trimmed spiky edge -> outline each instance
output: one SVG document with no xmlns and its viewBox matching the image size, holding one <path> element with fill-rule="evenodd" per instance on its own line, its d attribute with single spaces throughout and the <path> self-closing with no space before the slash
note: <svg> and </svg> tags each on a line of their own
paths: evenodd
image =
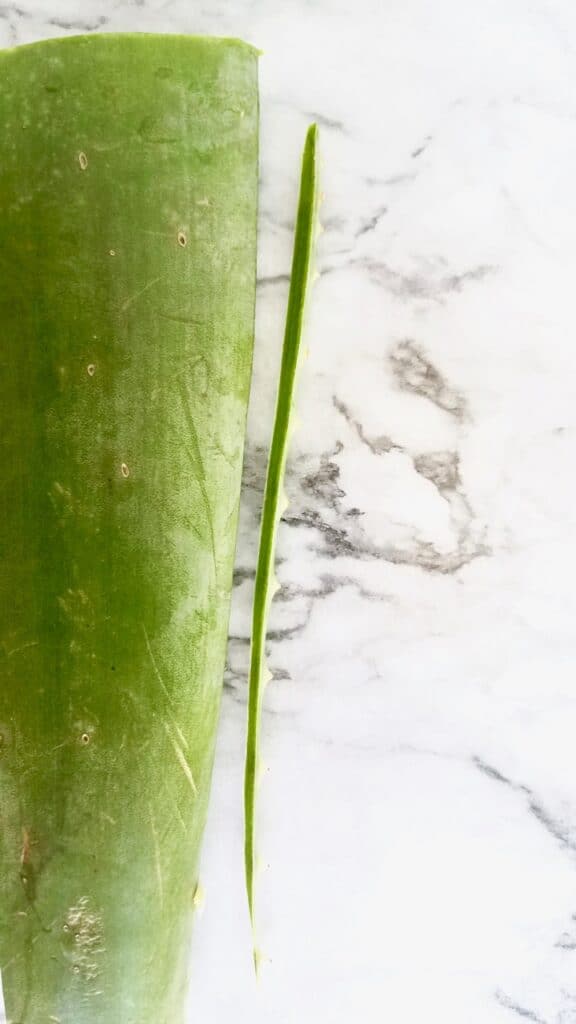
<svg viewBox="0 0 576 1024">
<path fill-rule="evenodd" d="M 275 586 L 274 568 L 277 526 L 282 513 L 283 483 L 289 440 L 289 427 L 308 287 L 311 276 L 311 265 L 318 205 L 316 140 L 318 127 L 314 124 L 308 128 L 303 154 L 297 218 L 295 232 L 290 286 L 275 414 L 264 495 L 253 605 L 249 684 L 248 719 L 244 788 L 245 826 L 245 876 L 250 917 L 253 930 L 255 922 L 254 891 L 255 861 L 255 811 L 260 723 L 263 691 L 267 678 L 265 647 L 269 609 Z M 257 952 L 255 946 L 254 955 L 257 968 Z"/>
</svg>

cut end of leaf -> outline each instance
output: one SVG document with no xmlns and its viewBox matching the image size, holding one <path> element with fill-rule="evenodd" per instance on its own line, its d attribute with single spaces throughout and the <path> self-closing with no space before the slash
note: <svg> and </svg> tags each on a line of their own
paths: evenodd
<svg viewBox="0 0 576 1024">
<path fill-rule="evenodd" d="M 270 959 L 259 947 L 254 947 L 253 952 L 253 959 L 255 972 L 257 981 L 261 979 L 263 970 L 270 963 Z"/>
</svg>

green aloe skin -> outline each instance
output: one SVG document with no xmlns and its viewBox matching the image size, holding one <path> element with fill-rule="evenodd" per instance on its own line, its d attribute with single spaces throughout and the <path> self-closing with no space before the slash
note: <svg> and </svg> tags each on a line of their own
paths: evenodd
<svg viewBox="0 0 576 1024">
<path fill-rule="evenodd" d="M 206 813 L 224 662 L 253 336 L 257 186 L 257 53 L 239 41 L 113 34 L 52 41 L 0 53 L 0 961 L 8 1021 L 14 1024 L 182 1024 L 199 847 Z"/>
</svg>

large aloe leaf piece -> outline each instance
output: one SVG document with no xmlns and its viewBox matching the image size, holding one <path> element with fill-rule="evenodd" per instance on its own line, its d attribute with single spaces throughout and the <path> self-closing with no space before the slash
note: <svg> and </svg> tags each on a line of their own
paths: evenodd
<svg viewBox="0 0 576 1024">
<path fill-rule="evenodd" d="M 265 655 L 267 624 L 270 606 L 276 586 L 274 567 L 277 529 L 284 502 L 283 483 L 288 451 L 293 400 L 302 338 L 307 292 L 311 277 L 314 237 L 317 225 L 318 187 L 317 148 L 317 126 L 312 124 L 307 133 L 302 160 L 300 188 L 294 242 L 290 285 L 276 406 L 263 503 L 253 605 L 249 684 L 248 720 L 244 788 L 245 818 L 245 876 L 250 917 L 255 931 L 255 871 L 256 867 L 255 828 L 256 797 L 259 768 L 259 741 L 263 694 L 269 674 Z M 255 941 L 254 952 L 255 965 L 258 970 L 260 952 Z"/>
<path fill-rule="evenodd" d="M 69 37 L 0 53 L 0 963 L 8 1020 L 14 1024 L 178 1024 L 182 1021 L 199 846 L 205 820 L 224 661 L 253 337 L 257 186 L 257 53 L 237 41 L 148 35 Z"/>
</svg>

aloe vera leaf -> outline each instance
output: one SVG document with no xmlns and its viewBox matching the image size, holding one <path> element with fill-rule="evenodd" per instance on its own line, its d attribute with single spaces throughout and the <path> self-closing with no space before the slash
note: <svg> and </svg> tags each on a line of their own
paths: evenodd
<svg viewBox="0 0 576 1024">
<path fill-rule="evenodd" d="M 255 924 L 255 809 L 258 772 L 259 740 L 263 693 L 268 671 L 265 653 L 267 622 L 275 584 L 274 567 L 277 529 L 283 502 L 283 485 L 289 440 L 289 429 L 301 342 L 307 293 L 311 275 L 314 236 L 317 219 L 318 190 L 317 185 L 317 125 L 311 125 L 308 130 L 303 153 L 299 196 L 288 303 L 275 413 L 264 494 L 253 603 L 249 681 L 248 719 L 244 787 L 245 821 L 245 874 L 249 911 L 253 929 Z M 257 969 L 259 954 L 255 943 L 254 956 Z"/>
<path fill-rule="evenodd" d="M 95 35 L 35 44 L 0 53 L 0 755 L 0 963 L 8 1020 L 20 1024 L 182 1024 L 199 847 L 205 819 L 224 664 L 252 347 L 255 286 L 258 115 L 256 51 L 238 41 L 149 35 Z"/>
</svg>

